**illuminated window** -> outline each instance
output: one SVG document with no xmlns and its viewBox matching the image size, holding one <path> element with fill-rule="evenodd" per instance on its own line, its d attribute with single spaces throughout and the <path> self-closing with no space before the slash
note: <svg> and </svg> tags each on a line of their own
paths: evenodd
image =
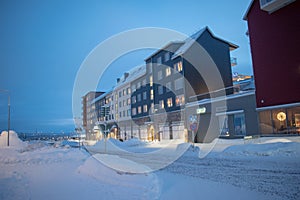
<svg viewBox="0 0 300 200">
<path fill-rule="evenodd" d="M 130 88 L 128 86 L 127 91 L 128 96 L 131 92 Z"/>
<path fill-rule="evenodd" d="M 176 106 L 180 106 L 185 104 L 185 100 L 184 95 L 180 95 L 178 96 L 177 96 L 175 101 L 176 105 Z"/>
<path fill-rule="evenodd" d="M 130 98 L 128 98 L 127 101 L 127 105 L 130 105 Z"/>
<path fill-rule="evenodd" d="M 145 105 L 143 107 L 143 111 L 145 114 L 148 110 L 148 107 L 149 106 Z"/>
<path fill-rule="evenodd" d="M 152 88 L 150 91 L 150 99 L 153 100 L 154 98 L 154 92 Z"/>
<path fill-rule="evenodd" d="M 150 86 L 153 86 L 153 76 L 151 76 L 153 75 L 149 76 L 149 80 Z"/>
<path fill-rule="evenodd" d="M 142 113 L 142 107 L 140 105 L 138 108 L 138 114 Z"/>
<path fill-rule="evenodd" d="M 123 96 L 127 95 L 126 94 L 126 89 L 123 89 Z"/>
<path fill-rule="evenodd" d="M 182 61 L 180 61 L 174 64 L 174 69 L 179 72 L 181 72 L 183 70 Z"/>
<path fill-rule="evenodd" d="M 118 108 L 118 104 L 116 102 L 115 106 L 115 110 L 119 109 Z"/>
<path fill-rule="evenodd" d="M 172 107 L 173 105 L 173 99 L 172 98 L 168 98 L 167 101 L 167 105 L 168 107 Z"/>
<path fill-rule="evenodd" d="M 170 75 L 171 75 L 171 67 L 167 67 L 166 70 L 166 77 Z"/>
<path fill-rule="evenodd" d="M 126 100 L 123 100 L 123 106 L 126 106 Z"/>
<path fill-rule="evenodd" d="M 160 108 L 163 109 L 164 107 L 164 100 L 160 100 L 159 103 Z"/>
</svg>

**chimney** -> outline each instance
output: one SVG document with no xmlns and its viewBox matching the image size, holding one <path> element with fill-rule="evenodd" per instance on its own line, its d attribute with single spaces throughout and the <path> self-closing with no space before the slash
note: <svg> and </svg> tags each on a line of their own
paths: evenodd
<svg viewBox="0 0 300 200">
<path fill-rule="evenodd" d="M 124 74 L 124 80 L 126 80 L 126 79 L 129 75 L 128 71 L 127 73 L 126 71 Z"/>
<path fill-rule="evenodd" d="M 120 81 L 120 78 L 117 78 L 117 83 L 121 82 Z"/>
</svg>

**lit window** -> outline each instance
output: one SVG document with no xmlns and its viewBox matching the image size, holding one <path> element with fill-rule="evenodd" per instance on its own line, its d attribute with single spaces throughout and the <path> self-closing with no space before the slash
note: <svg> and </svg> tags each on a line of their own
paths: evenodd
<svg viewBox="0 0 300 200">
<path fill-rule="evenodd" d="M 130 88 L 128 86 L 127 91 L 128 96 L 131 92 Z"/>
<path fill-rule="evenodd" d="M 180 106 L 185 104 L 185 100 L 184 95 L 180 95 L 178 96 L 177 96 L 175 101 L 176 105 L 176 106 Z"/>
<path fill-rule="evenodd" d="M 127 101 L 127 105 L 130 105 L 130 98 L 128 98 Z"/>
<path fill-rule="evenodd" d="M 159 86 L 158 87 L 158 93 L 159 95 L 163 94 L 163 86 L 161 85 Z"/>
<path fill-rule="evenodd" d="M 147 92 L 145 92 L 147 91 L 143 92 L 143 100 L 147 100 Z"/>
<path fill-rule="evenodd" d="M 148 110 L 148 107 L 149 106 L 145 105 L 143 107 L 143 111 L 145 114 Z"/>
<path fill-rule="evenodd" d="M 140 105 L 138 108 L 138 114 L 142 113 L 142 107 Z"/>
<path fill-rule="evenodd" d="M 170 75 L 171 75 L 171 67 L 167 67 L 166 70 L 166 77 Z"/>
<path fill-rule="evenodd" d="M 153 75 L 149 76 L 149 80 L 150 86 L 153 86 L 153 76 L 151 76 Z"/>
<path fill-rule="evenodd" d="M 126 106 L 126 100 L 123 100 L 123 106 Z"/>
<path fill-rule="evenodd" d="M 160 72 L 159 70 L 157 76 L 158 80 L 161 80 L 163 78 L 161 69 Z"/>
<path fill-rule="evenodd" d="M 124 88 L 123 90 L 123 96 L 127 95 L 126 94 L 126 90 Z"/>
<path fill-rule="evenodd" d="M 182 61 L 180 61 L 174 64 L 174 69 L 179 72 L 181 72 L 183 70 Z"/>
<path fill-rule="evenodd" d="M 115 110 L 119 109 L 118 108 L 118 104 L 116 102 L 115 106 Z"/>
<path fill-rule="evenodd" d="M 153 100 L 154 98 L 154 92 L 152 88 L 150 91 L 150 99 Z"/>
<path fill-rule="evenodd" d="M 178 78 L 180 79 L 175 80 L 174 86 L 175 84 L 175 90 L 178 90 L 183 88 L 183 78 Z"/>
<path fill-rule="evenodd" d="M 164 100 L 160 100 L 159 103 L 160 108 L 163 109 L 164 107 Z"/>
<path fill-rule="evenodd" d="M 119 99 L 118 98 L 118 95 L 116 93 L 115 95 L 115 100 Z"/>
<path fill-rule="evenodd" d="M 167 101 L 167 105 L 168 107 L 172 107 L 173 106 L 173 102 L 172 98 L 168 98 Z"/>
</svg>

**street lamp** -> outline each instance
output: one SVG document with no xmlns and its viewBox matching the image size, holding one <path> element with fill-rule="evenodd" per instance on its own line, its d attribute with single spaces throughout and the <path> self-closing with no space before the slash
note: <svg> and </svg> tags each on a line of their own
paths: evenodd
<svg viewBox="0 0 300 200">
<path fill-rule="evenodd" d="M 6 92 L 8 95 L 8 129 L 7 134 L 8 132 L 7 137 L 7 146 L 9 146 L 9 138 L 10 124 L 10 94 L 9 90 L 5 90 L 1 89 L 0 92 Z"/>
</svg>

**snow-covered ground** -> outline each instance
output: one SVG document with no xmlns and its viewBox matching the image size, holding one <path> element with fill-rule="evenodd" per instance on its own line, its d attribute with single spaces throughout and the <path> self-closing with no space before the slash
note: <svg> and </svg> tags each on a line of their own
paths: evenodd
<svg viewBox="0 0 300 200">
<path fill-rule="evenodd" d="M 105 142 L 101 141 L 92 146 L 88 146 L 89 152 L 81 148 L 71 148 L 66 142 L 50 144 L 38 141 L 26 143 L 19 140 L 16 133 L 10 131 L 10 147 L 6 147 L 7 132 L 2 132 L 0 139 L 0 199 L 89 199 L 300 199 L 300 137 L 272 138 L 261 138 L 250 140 L 215 140 L 213 144 L 196 144 L 194 148 L 188 144 L 171 144 L 167 142 L 142 142 L 136 139 L 124 142 L 113 140 Z M 160 164 L 168 163 L 171 151 L 176 152 L 187 149 L 182 155 L 168 166 L 156 171 L 151 172 L 151 167 Z M 144 155 L 148 162 L 140 162 L 142 158 L 135 156 L 129 156 L 139 154 Z M 168 149 L 167 154 L 161 149 Z"/>
</svg>

